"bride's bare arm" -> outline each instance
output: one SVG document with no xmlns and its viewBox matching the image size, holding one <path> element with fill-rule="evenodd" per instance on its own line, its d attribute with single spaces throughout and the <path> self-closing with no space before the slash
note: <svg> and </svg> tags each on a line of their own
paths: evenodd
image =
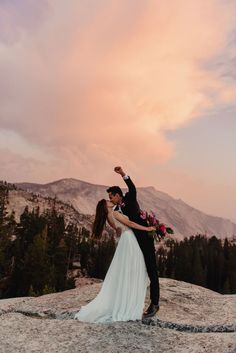
<svg viewBox="0 0 236 353">
<path fill-rule="evenodd" d="M 116 219 L 123 224 L 131 228 L 132 228 L 145 231 L 151 231 L 156 229 L 155 227 L 151 226 L 148 227 L 144 226 L 143 226 L 132 221 L 127 217 L 120 213 L 121 212 L 114 211 L 113 216 L 114 214 L 115 219 Z"/>
</svg>

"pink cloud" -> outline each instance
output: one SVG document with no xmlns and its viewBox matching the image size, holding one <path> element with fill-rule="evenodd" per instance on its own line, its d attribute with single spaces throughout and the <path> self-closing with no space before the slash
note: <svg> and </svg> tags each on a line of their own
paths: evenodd
<svg viewBox="0 0 236 353">
<path fill-rule="evenodd" d="M 59 0 L 41 3 L 33 8 L 33 2 L 25 2 L 24 10 L 19 15 L 13 7 L 8 7 L 8 16 L 4 19 L 5 37 L 14 38 L 14 46 L 1 45 L 0 68 L 1 81 L 0 86 L 0 128 L 14 130 L 31 144 L 44 148 L 52 160 L 50 165 L 42 163 L 39 168 L 36 162 L 27 162 L 41 171 L 35 173 L 30 169 L 20 167 L 26 179 L 30 180 L 36 175 L 44 180 L 46 174 L 54 178 L 66 176 L 75 176 L 91 180 L 91 175 L 99 182 L 110 182 L 113 164 L 120 163 L 130 167 L 131 171 L 138 171 L 140 167 L 150 170 L 152 165 L 170 160 L 175 154 L 175 143 L 166 138 L 164 130 L 180 128 L 199 116 L 211 107 L 230 102 L 235 98 L 236 91 L 234 82 L 230 83 L 213 71 L 208 69 L 209 62 L 222 54 L 229 35 L 235 27 L 235 9 L 232 4 L 217 0 L 201 1 L 189 0 L 153 1 L 97 1 L 85 2 L 73 1 L 67 2 Z M 23 28 L 24 35 L 17 35 L 14 23 L 15 18 L 18 28 Z M 34 21 L 37 12 L 42 13 L 44 21 Z M 1 11 L 0 18 L 5 14 Z"/>
<path fill-rule="evenodd" d="M 0 7 L 0 40 L 9 45 L 13 45 L 17 41 L 19 40 L 24 31 L 31 31 L 35 30 L 39 25 L 40 27 L 49 10 L 49 1 L 47 0 L 36 1 L 32 0 L 10 0 L 12 1 L 5 0 L 1 0 Z"/>
</svg>

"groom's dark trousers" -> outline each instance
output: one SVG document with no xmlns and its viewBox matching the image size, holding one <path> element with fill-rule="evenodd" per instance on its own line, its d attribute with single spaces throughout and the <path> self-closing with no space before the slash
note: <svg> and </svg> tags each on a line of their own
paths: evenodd
<svg viewBox="0 0 236 353">
<path fill-rule="evenodd" d="M 135 229 L 132 229 L 135 235 L 139 245 L 143 253 L 146 266 L 148 274 L 150 281 L 150 297 L 153 304 L 159 304 L 159 281 L 156 261 L 155 252 L 154 241 L 152 237 L 149 237 L 147 232 Z M 123 202 L 121 206 L 122 212 L 129 217 L 130 220 L 142 225 L 147 226 L 147 222 L 140 217 L 140 209 L 139 205 L 137 201 L 137 193 L 136 188 L 131 179 L 127 175 L 124 180 L 128 187 L 128 191 L 123 198 Z"/>
</svg>

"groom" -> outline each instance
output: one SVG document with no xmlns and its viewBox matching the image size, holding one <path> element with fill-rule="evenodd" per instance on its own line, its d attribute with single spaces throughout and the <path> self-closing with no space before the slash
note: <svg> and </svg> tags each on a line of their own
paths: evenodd
<svg viewBox="0 0 236 353">
<path fill-rule="evenodd" d="M 150 281 L 150 294 L 151 302 L 148 308 L 144 313 L 143 318 L 153 317 L 159 309 L 159 283 L 156 260 L 154 242 L 153 238 L 149 237 L 147 233 L 139 230 L 133 229 L 135 235 L 139 245 L 143 253 L 146 266 L 148 274 Z M 116 205 L 115 210 L 117 210 L 128 216 L 130 220 L 142 225 L 147 226 L 147 222 L 140 217 L 140 209 L 139 205 L 137 201 L 137 193 L 136 188 L 129 176 L 124 173 L 123 169 L 119 166 L 114 168 L 114 171 L 122 176 L 125 182 L 128 187 L 128 192 L 123 196 L 122 189 L 118 186 L 113 186 L 108 188 L 107 191 L 108 192 L 110 201 L 115 205 Z"/>
</svg>

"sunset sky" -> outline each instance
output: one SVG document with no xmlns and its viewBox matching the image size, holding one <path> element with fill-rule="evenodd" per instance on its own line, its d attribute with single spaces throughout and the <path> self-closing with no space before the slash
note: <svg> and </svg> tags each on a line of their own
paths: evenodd
<svg viewBox="0 0 236 353">
<path fill-rule="evenodd" d="M 33 182 L 44 183 L 64 178 L 75 178 L 99 184 L 122 184 L 121 178 L 112 171 L 115 165 L 122 165 L 138 186 L 153 186 L 209 214 L 221 216 L 236 221 L 236 34 L 236 0 L 83 0 L 0 0 L 0 178 L 9 182 Z"/>
</svg>

